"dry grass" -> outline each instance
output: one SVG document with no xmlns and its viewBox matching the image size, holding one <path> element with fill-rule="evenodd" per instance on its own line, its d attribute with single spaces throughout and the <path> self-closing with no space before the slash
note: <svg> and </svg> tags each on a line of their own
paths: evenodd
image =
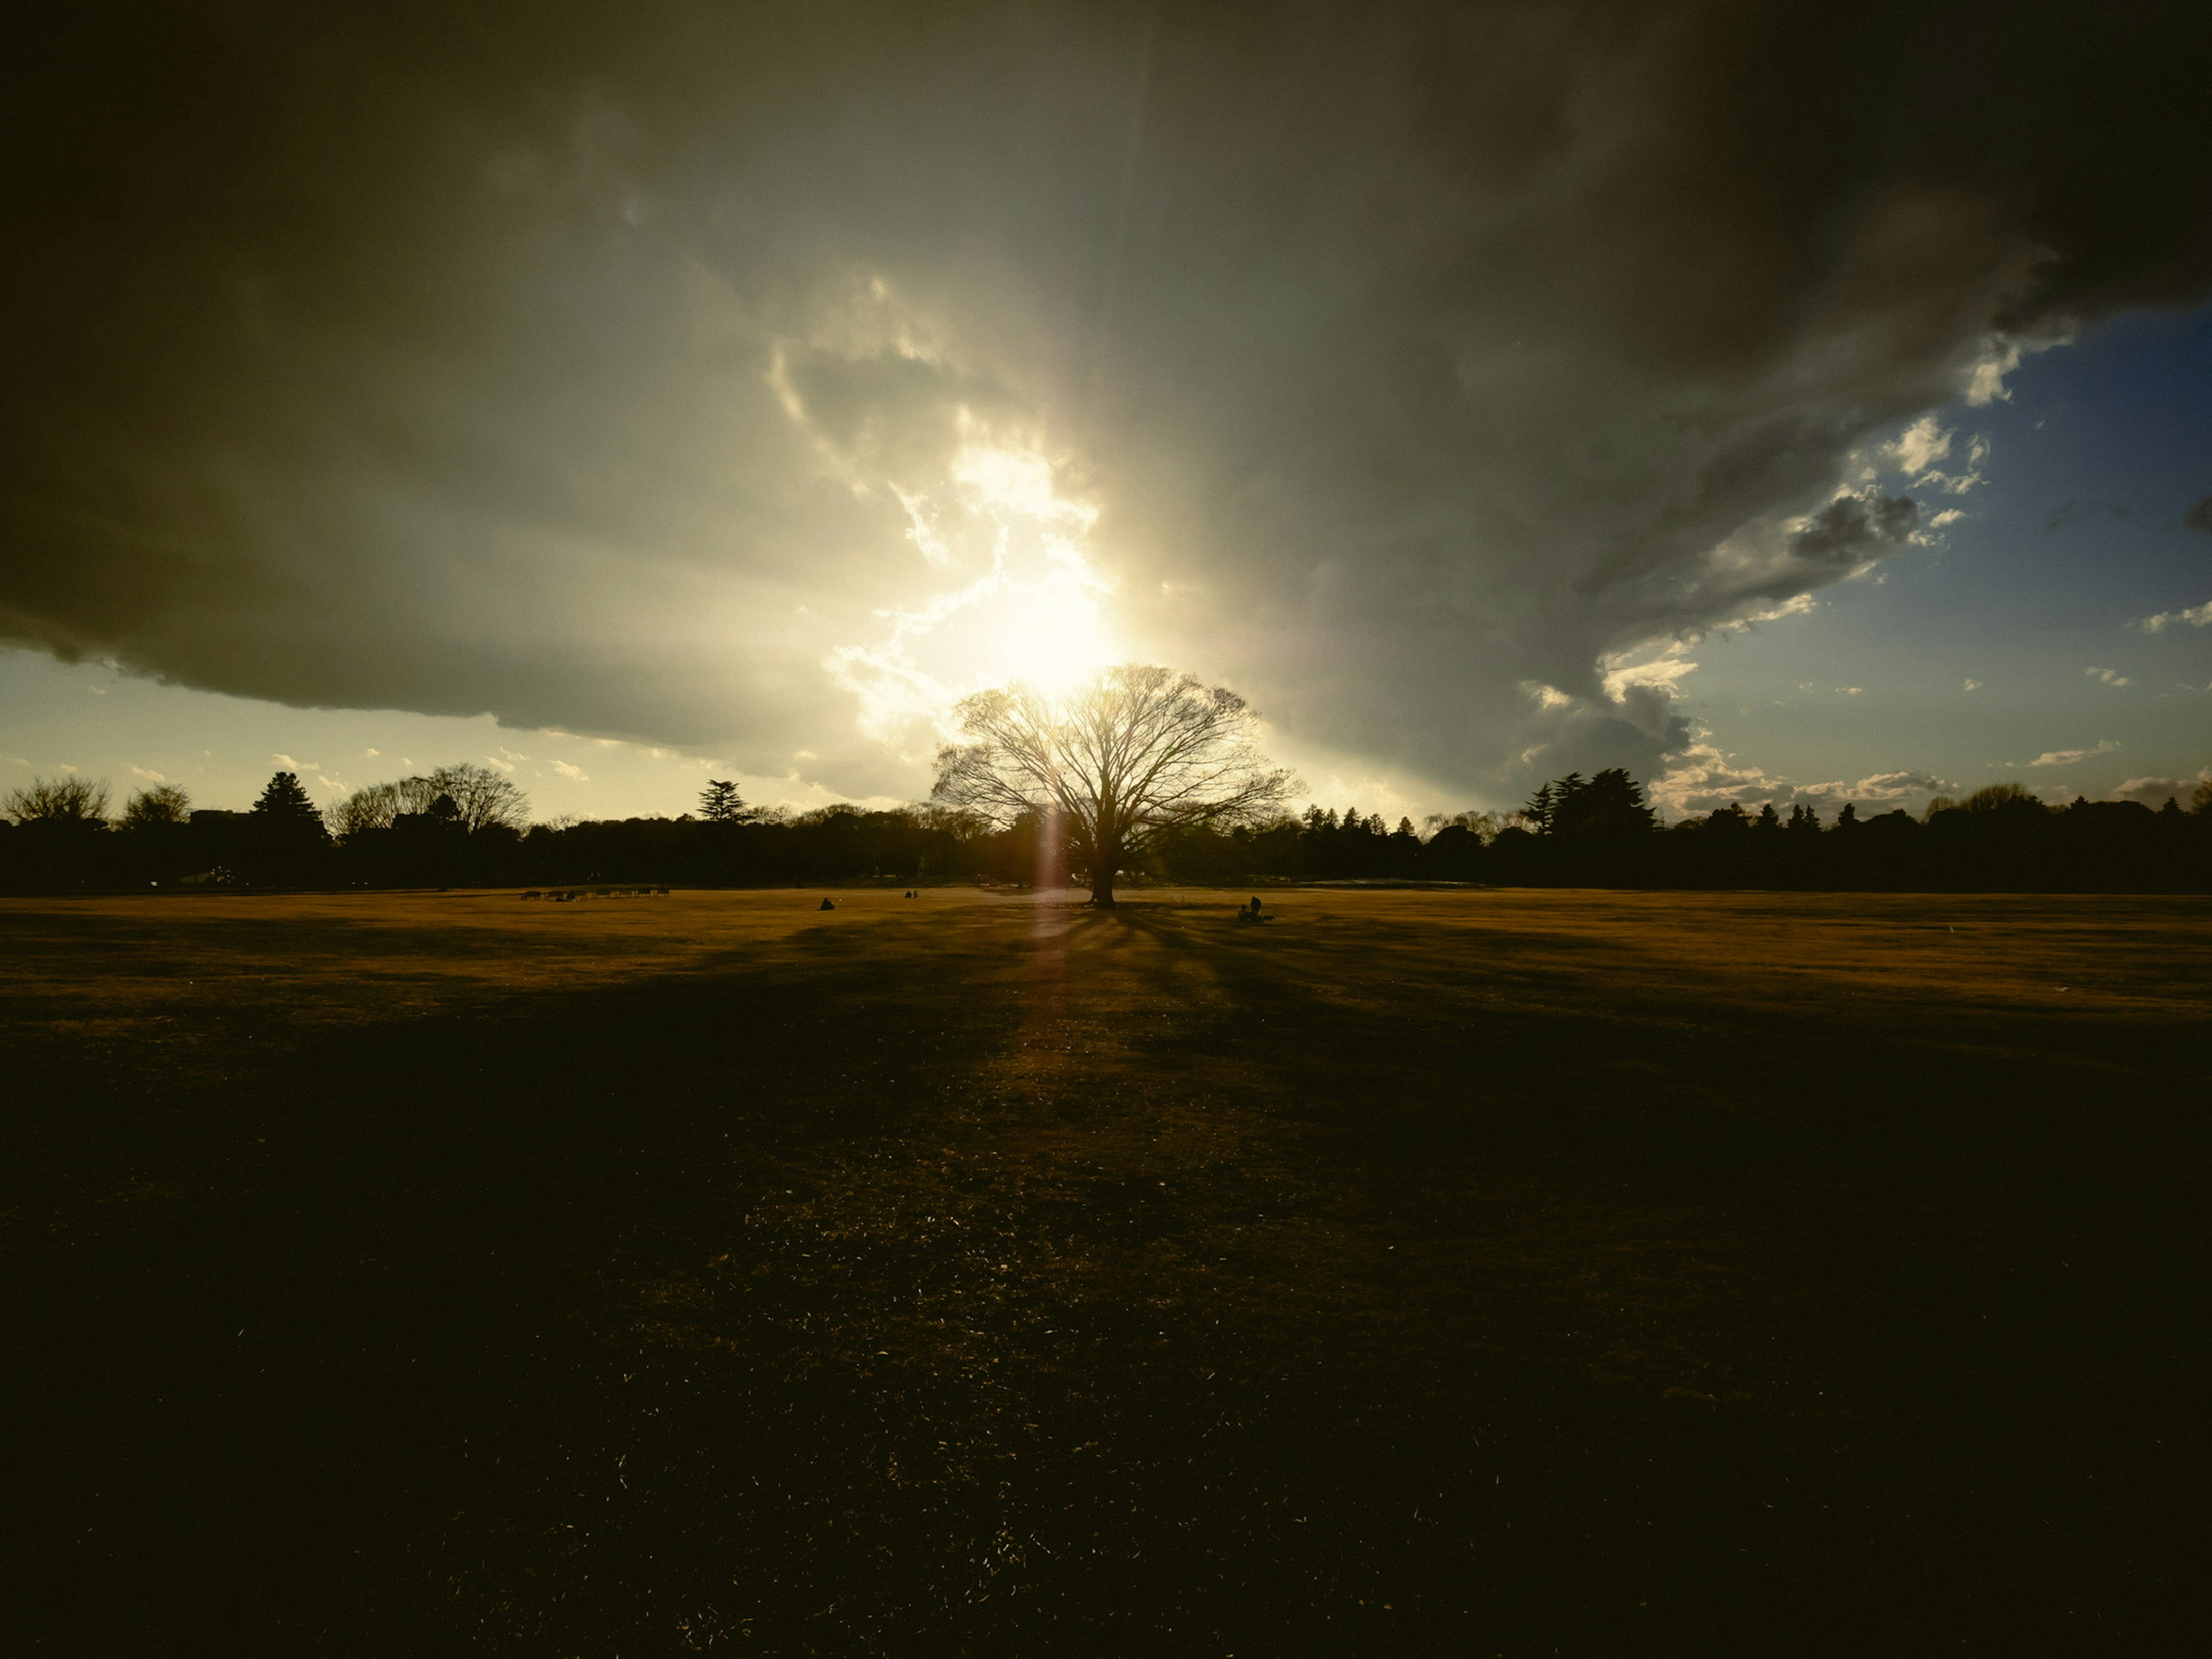
<svg viewBox="0 0 2212 1659">
<path fill-rule="evenodd" d="M 1212 941 L 1224 948 L 1265 948 L 1301 968 L 1324 994 L 1373 1006 L 1396 988 L 1451 983 L 1479 966 L 1491 997 L 1549 999 L 1780 1011 L 1848 1000 L 1951 1021 L 1996 1012 L 2185 1021 L 2212 1016 L 2212 901 L 2193 896 L 1665 893 L 1597 891 L 1352 891 L 1320 889 L 1277 895 L 1268 927 Z M 246 1017 L 283 1035 L 491 1006 L 514 995 L 579 990 L 731 965 L 828 927 L 846 930 L 929 917 L 932 926 L 1005 928 L 1011 914 L 1066 909 L 1073 897 L 928 889 L 910 902 L 892 892 L 839 890 L 836 913 L 819 912 L 819 890 L 696 891 L 558 905 L 520 900 L 516 891 L 0 900 L 0 1006 L 17 1037 L 46 1031 L 156 1046 Z M 1079 957 L 1120 976 L 1109 993 L 1137 1006 L 1175 999 L 1183 990 L 1151 978 L 1158 952 Z M 1133 895 L 1127 910 L 1149 917 L 1219 921 L 1229 895 L 1154 889 Z M 1326 959 L 1339 951 L 1361 958 L 1358 974 Z"/>
<path fill-rule="evenodd" d="M 76 1583 L 133 1650 L 179 1619 L 280 1651 L 1085 1652 L 1840 1651 L 1956 1647 L 1962 1632 L 2025 1653 L 2063 1619 L 2147 1651 L 2185 1620 L 2193 1279 L 2204 1237 L 2189 1177 L 2212 951 L 2205 899 L 1309 890 L 1270 894 L 1273 922 L 1234 926 L 1229 894 L 1147 890 L 1111 915 L 1038 895 L 755 892 L 540 905 L 504 893 L 0 904 L 17 1095 L 70 1104 L 17 1113 L 10 1200 L 28 1340 L 48 1344 L 40 1419 L 87 1461 L 48 1500 Z"/>
</svg>

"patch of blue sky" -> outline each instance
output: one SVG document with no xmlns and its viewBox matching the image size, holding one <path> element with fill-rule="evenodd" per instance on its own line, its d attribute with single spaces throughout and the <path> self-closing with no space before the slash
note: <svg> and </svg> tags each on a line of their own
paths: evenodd
<svg viewBox="0 0 2212 1659">
<path fill-rule="evenodd" d="M 2191 779 L 2212 762 L 2212 629 L 2179 617 L 2152 631 L 2141 623 L 2212 601 L 2212 531 L 2190 525 L 2191 508 L 2212 495 L 2212 307 L 2184 313 L 2137 313 L 2023 362 L 2009 377 L 2007 401 L 1942 410 L 1938 424 L 1955 435 L 1942 467 L 1953 472 L 1975 436 L 1989 443 L 1981 483 L 1957 496 L 1890 475 L 1883 482 L 1921 500 L 1924 518 L 1954 507 L 1962 513 L 1931 545 L 1911 548 L 1863 578 L 1820 592 L 1815 610 L 1698 646 L 1698 672 L 1684 681 L 1686 708 L 1738 763 L 1803 784 L 1911 770 L 1966 785 L 2017 777 L 2048 798 L 2105 794 L 2136 778 Z M 2079 761 L 2036 763 L 2079 750 Z"/>
</svg>

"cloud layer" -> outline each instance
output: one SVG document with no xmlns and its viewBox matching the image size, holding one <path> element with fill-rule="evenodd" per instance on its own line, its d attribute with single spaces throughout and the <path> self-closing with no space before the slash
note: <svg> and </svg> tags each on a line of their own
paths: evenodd
<svg viewBox="0 0 2212 1659">
<path fill-rule="evenodd" d="M 461 714 L 698 749 L 862 794 L 917 787 L 933 705 L 979 674 L 1048 665 L 1059 639 L 1157 656 L 1236 683 L 1294 739 L 1500 794 L 1532 770 L 1656 763 L 1689 744 L 1667 671 L 1624 663 L 1846 577 L 1924 534 L 1920 493 L 1962 488 L 1929 409 L 1993 394 L 2019 355 L 2113 310 L 2200 297 L 2212 276 L 2211 154 L 2194 132 L 2208 24 L 2183 8 L 2017 9 L 1639 4 L 1453 8 L 558 5 L 45 9 L 11 53 L 5 327 L 13 380 L 0 450 L 0 637 L 252 697 Z"/>
</svg>

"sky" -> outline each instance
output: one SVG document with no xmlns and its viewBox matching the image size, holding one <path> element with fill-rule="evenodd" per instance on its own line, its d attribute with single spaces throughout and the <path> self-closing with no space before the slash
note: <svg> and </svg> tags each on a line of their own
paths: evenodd
<svg viewBox="0 0 2212 1659">
<path fill-rule="evenodd" d="M 0 429 L 0 787 L 66 769 L 242 806 L 280 765 L 321 797 L 459 759 L 511 769 L 542 817 L 683 811 L 710 775 L 789 806 L 921 798 L 960 695 L 1014 678 L 1058 681 L 1115 659 L 1161 660 L 1243 691 L 1314 799 L 1393 816 L 1512 806 L 1546 775 L 1627 765 L 1674 817 L 1730 800 L 1903 805 L 2015 778 L 2048 799 L 2188 793 L 2212 759 L 2212 155 L 2196 132 L 2208 15 L 2185 6 L 288 6 L 52 8 L 10 57 L 0 302 L 12 390 Z"/>
</svg>

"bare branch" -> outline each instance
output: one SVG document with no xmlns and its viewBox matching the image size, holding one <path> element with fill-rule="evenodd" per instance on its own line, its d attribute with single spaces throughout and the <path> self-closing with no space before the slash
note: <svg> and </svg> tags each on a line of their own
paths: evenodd
<svg viewBox="0 0 2212 1659">
<path fill-rule="evenodd" d="M 1112 903 L 1112 878 L 1116 866 L 1170 831 L 1188 827 L 1257 823 L 1284 805 L 1296 784 L 1290 773 L 1267 765 L 1256 746 L 1257 715 L 1237 693 L 1156 665 L 1126 665 L 1108 669 L 1055 700 L 1024 685 L 979 693 L 963 702 L 957 712 L 967 742 L 941 750 L 933 799 L 1007 827 L 1028 814 L 1059 813 L 1073 844 L 1091 867 L 1094 901 Z"/>
</svg>

